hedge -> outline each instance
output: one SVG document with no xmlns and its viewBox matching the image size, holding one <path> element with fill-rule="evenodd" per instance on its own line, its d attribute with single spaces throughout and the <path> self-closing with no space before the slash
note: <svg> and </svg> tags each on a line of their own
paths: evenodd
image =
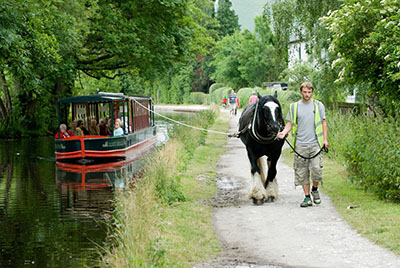
<svg viewBox="0 0 400 268">
<path fill-rule="evenodd" d="M 365 189 L 373 190 L 380 198 L 389 199 L 398 202 L 400 201 L 400 151 L 398 147 L 400 143 L 400 127 L 396 122 L 400 118 L 371 118 L 365 115 L 354 116 L 351 114 L 342 114 L 338 112 L 329 112 L 327 119 L 329 134 L 330 152 L 345 164 L 351 176 L 350 178 L 351 182 L 359 184 Z"/>
</svg>

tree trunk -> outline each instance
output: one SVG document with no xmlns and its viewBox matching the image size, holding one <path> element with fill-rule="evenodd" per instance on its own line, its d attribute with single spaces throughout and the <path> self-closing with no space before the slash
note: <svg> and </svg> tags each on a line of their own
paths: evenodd
<svg viewBox="0 0 400 268">
<path fill-rule="evenodd" d="M 5 75 L 3 70 L 0 70 L 0 85 L 2 88 L 4 93 L 5 99 L 5 105 L 1 99 L 0 100 L 0 109 L 7 119 L 8 119 L 11 117 L 12 111 L 12 105 L 11 98 L 8 85 L 6 80 Z"/>
</svg>

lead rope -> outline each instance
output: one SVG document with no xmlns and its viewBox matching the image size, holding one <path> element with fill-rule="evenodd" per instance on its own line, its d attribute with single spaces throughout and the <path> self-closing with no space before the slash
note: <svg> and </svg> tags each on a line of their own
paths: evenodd
<svg viewBox="0 0 400 268">
<path fill-rule="evenodd" d="M 325 145 L 321 148 L 319 152 L 314 155 L 310 157 L 306 157 L 298 153 L 294 148 L 285 137 L 285 140 L 292 150 L 300 157 L 304 159 L 309 160 L 314 158 L 320 154 L 323 150 L 327 153 L 328 153 L 328 148 L 325 147 Z"/>
<path fill-rule="evenodd" d="M 173 119 L 168 117 L 149 109 L 149 108 L 145 106 L 136 100 L 134 99 L 135 102 L 148 111 L 163 118 L 173 122 L 180 125 L 203 131 L 219 134 L 223 135 L 227 135 L 229 137 L 238 137 L 240 134 L 240 132 L 239 132 L 232 134 L 218 131 L 210 130 L 193 126 Z"/>
</svg>

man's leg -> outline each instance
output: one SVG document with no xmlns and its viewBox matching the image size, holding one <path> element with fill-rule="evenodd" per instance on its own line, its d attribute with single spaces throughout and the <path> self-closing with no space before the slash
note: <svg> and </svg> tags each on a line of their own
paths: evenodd
<svg viewBox="0 0 400 268">
<path fill-rule="evenodd" d="M 295 181 L 295 185 L 297 186 L 301 185 L 304 193 L 305 197 L 303 201 L 300 205 L 301 207 L 305 207 L 312 206 L 312 203 L 310 193 L 310 180 L 309 161 L 302 158 L 295 154 L 294 159 Z M 305 155 L 307 148 L 305 147 L 300 146 L 296 146 L 296 151 L 300 153 L 301 155 Z"/>
<path fill-rule="evenodd" d="M 320 196 L 318 190 L 319 181 L 320 183 L 322 180 L 322 154 L 318 155 L 318 156 L 311 160 L 310 167 L 311 169 L 313 186 L 311 190 L 312 199 L 315 204 L 320 204 L 321 202 Z M 313 153 L 317 153 L 320 149 L 317 145 L 314 149 Z"/>
</svg>

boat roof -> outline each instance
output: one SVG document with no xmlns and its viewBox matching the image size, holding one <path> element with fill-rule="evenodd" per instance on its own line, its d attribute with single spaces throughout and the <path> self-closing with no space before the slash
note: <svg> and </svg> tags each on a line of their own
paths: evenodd
<svg viewBox="0 0 400 268">
<path fill-rule="evenodd" d="M 79 103 L 100 102 L 107 102 L 120 100 L 124 100 L 132 98 L 138 100 L 151 100 L 151 97 L 143 96 L 126 96 L 122 93 L 121 93 L 120 93 L 98 92 L 100 93 L 94 95 L 78 96 L 60 99 L 59 98 L 58 103 Z"/>
</svg>

